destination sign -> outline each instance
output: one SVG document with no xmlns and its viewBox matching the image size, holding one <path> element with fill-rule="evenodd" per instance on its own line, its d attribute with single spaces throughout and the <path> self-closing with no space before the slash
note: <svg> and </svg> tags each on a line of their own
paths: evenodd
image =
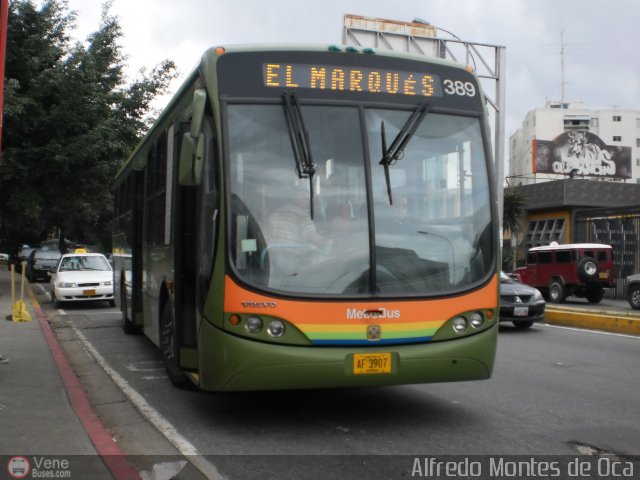
<svg viewBox="0 0 640 480">
<path fill-rule="evenodd" d="M 376 94 L 382 94 L 429 97 L 443 97 L 443 85 L 439 76 L 431 73 L 386 69 L 368 68 L 359 66 L 314 64 L 284 63 L 263 63 L 263 81 L 265 86 L 270 88 L 309 89 L 339 92 L 364 92 Z M 471 96 L 469 91 L 465 91 L 466 95 Z M 472 94 L 475 95 L 475 87 Z"/>
</svg>

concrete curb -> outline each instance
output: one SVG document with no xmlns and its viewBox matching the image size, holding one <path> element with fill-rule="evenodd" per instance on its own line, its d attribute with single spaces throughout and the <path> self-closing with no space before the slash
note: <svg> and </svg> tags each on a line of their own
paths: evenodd
<svg viewBox="0 0 640 480">
<path fill-rule="evenodd" d="M 545 312 L 544 320 L 546 323 L 577 327 L 580 328 L 600 330 L 610 332 L 627 334 L 640 336 L 640 314 L 628 312 L 599 311 L 579 309 L 575 309 L 564 307 L 550 307 L 547 305 Z"/>
</svg>

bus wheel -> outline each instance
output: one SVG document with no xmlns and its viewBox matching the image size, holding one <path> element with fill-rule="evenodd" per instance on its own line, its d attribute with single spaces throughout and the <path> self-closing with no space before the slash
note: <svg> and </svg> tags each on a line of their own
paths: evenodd
<svg viewBox="0 0 640 480">
<path fill-rule="evenodd" d="M 167 301 L 163 309 L 160 328 L 160 346 L 165 365 L 166 372 L 169 379 L 174 386 L 184 389 L 193 389 L 195 386 L 189 378 L 180 368 L 177 363 L 177 352 L 175 336 L 175 322 L 170 305 Z"/>
<path fill-rule="evenodd" d="M 126 289 L 123 278 L 121 283 L 120 294 L 120 306 L 122 314 L 122 327 L 124 332 L 129 335 L 139 333 L 140 329 L 127 316 L 127 308 Z"/>
</svg>

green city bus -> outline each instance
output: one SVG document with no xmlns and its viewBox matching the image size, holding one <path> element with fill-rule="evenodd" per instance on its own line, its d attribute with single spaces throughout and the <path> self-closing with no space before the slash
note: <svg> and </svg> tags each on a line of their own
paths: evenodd
<svg viewBox="0 0 640 480">
<path fill-rule="evenodd" d="M 209 49 L 122 168 L 115 181 L 113 252 L 116 292 L 125 333 L 142 332 L 160 349 L 172 384 L 212 391 L 237 391 L 370 386 L 485 379 L 491 377 L 496 349 L 498 322 L 498 218 L 485 99 L 475 75 L 466 67 L 437 58 L 342 46 L 229 46 Z"/>
</svg>

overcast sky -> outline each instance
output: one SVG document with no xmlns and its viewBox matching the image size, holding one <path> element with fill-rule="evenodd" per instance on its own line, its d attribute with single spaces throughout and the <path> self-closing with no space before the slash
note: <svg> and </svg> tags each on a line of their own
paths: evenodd
<svg viewBox="0 0 640 480">
<path fill-rule="evenodd" d="M 174 60 L 183 76 L 190 71 L 208 47 L 223 44 L 292 42 L 297 43 L 341 43 L 344 13 L 409 22 L 418 17 L 447 30 L 467 41 L 505 46 L 507 51 L 506 138 L 515 132 L 529 110 L 543 106 L 547 100 L 559 100 L 561 95 L 561 32 L 564 32 L 565 68 L 565 100 L 582 100 L 587 108 L 600 109 L 618 108 L 640 110 L 640 0 L 308 0 L 114 0 L 110 12 L 118 16 L 124 31 L 123 45 L 132 75 L 142 67 L 152 68 L 164 59 Z M 69 7 L 78 13 L 76 36 L 82 41 L 99 26 L 101 7 L 97 0 L 69 0 Z"/>
</svg>

